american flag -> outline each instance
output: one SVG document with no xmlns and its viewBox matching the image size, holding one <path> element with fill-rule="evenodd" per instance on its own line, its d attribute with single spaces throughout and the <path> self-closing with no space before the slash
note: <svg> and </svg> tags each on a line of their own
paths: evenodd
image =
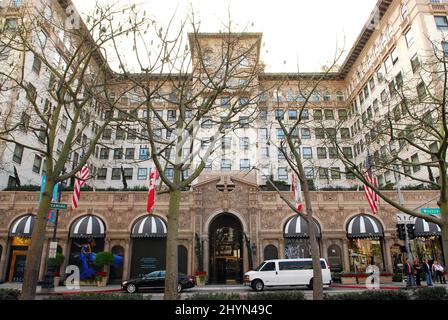
<svg viewBox="0 0 448 320">
<path fill-rule="evenodd" d="M 379 196 L 375 193 L 373 189 L 371 188 L 366 184 L 364 184 L 364 189 L 366 197 L 373 214 L 377 214 L 380 200 Z M 365 163 L 366 170 L 364 176 L 365 179 L 368 183 L 376 188 L 378 188 L 378 181 L 377 177 L 373 174 L 372 169 L 373 163 L 370 155 L 368 151 L 367 153 L 367 157 Z"/>
<path fill-rule="evenodd" d="M 293 174 L 292 179 L 292 186 L 294 197 L 295 204 L 295 208 L 300 212 L 302 211 L 303 207 L 302 203 L 301 190 L 301 185 L 300 180 L 295 176 L 297 175 Z"/>
<path fill-rule="evenodd" d="M 156 182 L 159 177 L 158 170 L 157 172 L 157 167 L 154 165 L 150 170 L 150 178 L 148 192 L 147 209 L 147 213 L 151 213 L 153 209 L 155 202 L 155 188 Z"/>
<path fill-rule="evenodd" d="M 90 171 L 88 167 L 89 166 L 84 166 L 75 176 L 74 192 L 73 193 L 71 206 L 71 210 L 74 210 L 78 208 L 80 196 L 81 189 L 85 184 L 87 179 L 90 179 Z"/>
</svg>

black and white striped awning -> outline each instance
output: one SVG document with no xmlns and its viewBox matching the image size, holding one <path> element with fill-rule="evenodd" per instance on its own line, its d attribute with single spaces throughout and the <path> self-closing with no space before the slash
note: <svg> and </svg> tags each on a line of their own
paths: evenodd
<svg viewBox="0 0 448 320">
<path fill-rule="evenodd" d="M 380 238 L 384 236 L 383 229 L 381 223 L 377 219 L 370 216 L 362 214 L 363 215 L 358 215 L 350 219 L 347 225 L 347 238 Z"/>
<path fill-rule="evenodd" d="M 14 221 L 10 229 L 9 236 L 12 237 L 16 236 L 19 237 L 31 237 L 32 232 L 36 217 L 32 214 L 28 214 L 19 218 Z"/>
<path fill-rule="evenodd" d="M 105 225 L 103 221 L 99 217 L 92 215 L 86 215 L 88 216 L 83 216 L 77 219 L 72 225 L 70 232 L 70 238 L 82 238 L 86 237 L 99 238 L 104 238 L 105 234 Z"/>
<path fill-rule="evenodd" d="M 136 238 L 167 237 L 167 228 L 166 224 L 160 217 L 153 215 L 147 215 L 142 217 L 137 220 L 132 228 L 131 237 Z"/>
<path fill-rule="evenodd" d="M 417 237 L 422 237 L 441 236 L 442 234 L 441 229 L 436 223 L 430 222 L 427 221 L 421 218 L 415 218 L 414 232 L 414 236 Z"/>
<path fill-rule="evenodd" d="M 309 238 L 308 231 L 308 222 L 300 215 L 296 216 L 295 216 L 288 220 L 289 221 L 285 224 L 284 231 L 284 237 L 287 238 Z M 314 219 L 314 230 L 317 237 L 321 237 L 321 230 L 319 225 Z"/>
</svg>

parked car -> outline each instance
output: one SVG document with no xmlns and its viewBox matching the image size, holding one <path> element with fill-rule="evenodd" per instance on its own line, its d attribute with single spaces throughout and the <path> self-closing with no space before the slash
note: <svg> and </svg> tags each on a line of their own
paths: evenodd
<svg viewBox="0 0 448 320">
<path fill-rule="evenodd" d="M 147 290 L 163 290 L 165 287 L 165 277 L 166 273 L 164 269 L 160 271 L 154 271 L 142 277 L 137 278 L 129 280 L 123 281 L 121 285 L 121 288 L 129 293 L 134 293 L 138 291 Z M 194 287 L 196 285 L 194 277 L 179 273 L 178 276 L 178 282 L 177 291 L 180 292 L 185 289 Z"/>
<path fill-rule="evenodd" d="M 250 285 L 254 291 L 261 291 L 266 287 L 271 287 L 282 286 L 286 287 L 293 286 L 308 286 L 311 290 L 313 286 L 313 275 L 312 258 L 308 259 L 295 259 L 273 260 L 265 261 L 261 264 L 253 271 L 245 272 L 244 279 L 244 285 Z M 328 287 L 332 283 L 331 271 L 329 265 L 325 259 L 320 259 L 322 271 L 322 278 L 324 287 Z"/>
</svg>

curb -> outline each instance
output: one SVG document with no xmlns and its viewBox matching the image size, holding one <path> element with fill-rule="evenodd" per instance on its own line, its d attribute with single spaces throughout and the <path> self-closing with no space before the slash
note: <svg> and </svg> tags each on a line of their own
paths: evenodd
<svg viewBox="0 0 448 320">
<path fill-rule="evenodd" d="M 331 285 L 330 288 L 349 289 L 362 289 L 367 290 L 369 289 L 365 286 L 347 285 Z M 380 289 L 383 290 L 399 290 L 406 289 L 402 287 L 386 286 L 380 286 Z"/>
<path fill-rule="evenodd" d="M 37 293 L 37 295 L 51 296 L 62 295 L 71 295 L 95 293 L 107 293 L 120 292 L 124 292 L 123 290 L 119 289 L 108 289 L 104 290 L 94 290 L 80 291 L 72 292 L 74 291 L 58 292 L 50 292 L 46 293 L 42 292 Z"/>
</svg>

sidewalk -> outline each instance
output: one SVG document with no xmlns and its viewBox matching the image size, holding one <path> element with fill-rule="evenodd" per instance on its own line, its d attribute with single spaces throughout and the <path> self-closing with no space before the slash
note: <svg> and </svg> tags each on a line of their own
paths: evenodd
<svg viewBox="0 0 448 320">
<path fill-rule="evenodd" d="M 406 283 L 395 282 L 393 283 L 384 284 L 380 285 L 380 290 L 396 290 L 405 289 L 406 287 Z M 366 286 L 361 284 L 357 285 L 347 285 L 337 284 L 333 284 L 329 287 L 331 288 L 348 289 L 366 289 Z M 443 287 L 448 288 L 448 285 L 436 283 L 437 284 L 433 284 L 433 287 Z M 422 281 L 421 286 L 419 287 L 414 286 L 411 288 L 423 288 L 427 287 L 426 282 Z"/>
<path fill-rule="evenodd" d="M 104 287 L 90 286 L 80 286 L 80 288 L 71 290 L 64 286 L 60 286 L 55 288 L 49 289 L 51 291 L 46 291 L 42 292 L 41 286 L 37 286 L 37 290 L 36 291 L 38 295 L 44 294 L 45 295 L 62 294 L 64 295 L 69 294 L 92 293 L 121 292 L 121 285 L 109 285 Z M 21 290 L 23 284 L 19 283 L 4 283 L 0 285 L 0 289 L 14 289 Z"/>
</svg>

